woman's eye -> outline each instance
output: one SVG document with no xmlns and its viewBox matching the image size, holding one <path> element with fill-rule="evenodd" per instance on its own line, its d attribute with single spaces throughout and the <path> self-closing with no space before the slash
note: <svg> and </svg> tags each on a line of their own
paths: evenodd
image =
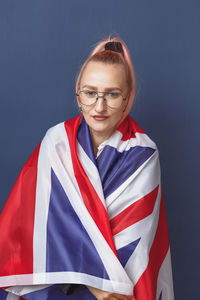
<svg viewBox="0 0 200 300">
<path fill-rule="evenodd" d="M 88 96 L 95 96 L 96 94 L 96 92 L 92 91 L 88 91 L 90 90 L 86 91 L 85 90 L 85 94 Z"/>
<path fill-rule="evenodd" d="M 118 97 L 119 93 L 115 92 L 110 92 L 109 91 L 108 96 L 114 98 Z"/>
</svg>

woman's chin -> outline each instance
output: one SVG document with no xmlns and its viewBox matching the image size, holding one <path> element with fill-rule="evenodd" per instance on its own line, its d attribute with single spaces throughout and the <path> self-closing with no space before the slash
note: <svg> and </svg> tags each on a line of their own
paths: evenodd
<svg viewBox="0 0 200 300">
<path fill-rule="evenodd" d="M 107 126 L 104 126 L 103 124 L 99 124 L 95 126 L 90 126 L 89 124 L 90 131 L 94 137 L 94 135 L 96 136 L 100 136 L 105 140 L 109 138 L 112 134 L 114 131 L 115 130 Z"/>
</svg>

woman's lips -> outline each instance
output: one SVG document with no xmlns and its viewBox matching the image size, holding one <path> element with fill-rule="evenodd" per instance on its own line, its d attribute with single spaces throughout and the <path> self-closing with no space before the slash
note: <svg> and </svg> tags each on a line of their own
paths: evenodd
<svg viewBox="0 0 200 300">
<path fill-rule="evenodd" d="M 109 117 L 98 115 L 94 115 L 93 118 L 97 121 L 103 121 L 107 119 Z"/>
</svg>

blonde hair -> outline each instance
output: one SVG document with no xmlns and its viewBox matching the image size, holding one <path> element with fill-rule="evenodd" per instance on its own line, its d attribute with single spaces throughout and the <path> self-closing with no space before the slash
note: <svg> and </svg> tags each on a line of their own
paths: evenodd
<svg viewBox="0 0 200 300">
<path fill-rule="evenodd" d="M 87 65 L 90 61 L 94 61 L 112 64 L 120 64 L 124 66 L 127 78 L 128 92 L 127 105 L 124 114 L 123 120 L 128 113 L 129 113 L 134 101 L 136 87 L 135 86 L 135 74 L 131 56 L 127 46 L 123 40 L 119 37 L 114 37 L 112 38 L 110 34 L 109 37 L 97 43 L 93 50 L 83 64 L 76 79 L 76 92 L 77 94 L 80 88 L 80 84 L 82 75 Z M 120 53 L 113 51 L 109 50 L 105 50 L 105 44 L 109 42 L 120 42 L 122 46 L 123 52 L 124 53 Z"/>
</svg>

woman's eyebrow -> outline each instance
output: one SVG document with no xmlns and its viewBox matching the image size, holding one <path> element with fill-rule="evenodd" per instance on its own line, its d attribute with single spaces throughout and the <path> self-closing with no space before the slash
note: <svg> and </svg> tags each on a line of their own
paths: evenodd
<svg viewBox="0 0 200 300">
<path fill-rule="evenodd" d="M 117 90 L 122 91 L 120 88 L 116 87 L 109 87 L 111 88 L 107 88 L 103 89 L 106 91 L 110 91 Z M 87 88 L 95 90 L 97 90 L 97 87 L 89 85 L 84 85 L 83 88 Z"/>
</svg>

